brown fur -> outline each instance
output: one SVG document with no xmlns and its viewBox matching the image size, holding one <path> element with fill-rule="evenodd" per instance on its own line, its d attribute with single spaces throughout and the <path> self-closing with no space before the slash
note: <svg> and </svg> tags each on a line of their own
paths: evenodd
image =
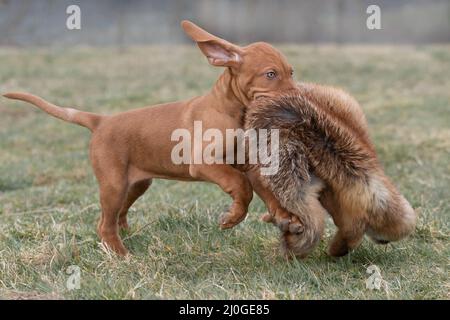
<svg viewBox="0 0 450 320">
<path fill-rule="evenodd" d="M 219 129 L 224 135 L 226 129 L 242 128 L 244 111 L 247 105 L 257 97 L 274 95 L 277 91 L 293 89 L 296 85 L 291 76 L 291 68 L 282 54 L 267 43 L 255 43 L 244 47 L 240 47 L 210 34 L 189 21 L 182 21 L 182 28 L 193 39 L 212 65 L 226 68 L 210 92 L 204 95 L 185 101 L 164 104 L 133 110 L 110 116 L 104 116 L 56 106 L 40 98 L 27 93 L 7 93 L 5 97 L 29 102 L 57 118 L 89 128 L 92 132 L 90 147 L 90 160 L 99 185 L 102 211 L 97 233 L 105 244 L 120 255 L 128 254 L 118 233 L 119 227 L 128 228 L 127 213 L 129 208 L 149 187 L 153 178 L 175 179 L 189 181 L 207 181 L 217 184 L 232 197 L 233 202 L 229 211 L 221 216 L 220 225 L 223 229 L 233 227 L 245 218 L 253 193 L 253 188 L 266 204 L 270 212 L 286 221 L 290 216 L 273 195 L 261 182 L 257 172 L 243 173 L 234 166 L 226 164 L 174 164 L 171 160 L 171 150 L 178 143 L 171 140 L 171 134 L 175 129 L 186 128 L 192 133 L 194 121 L 202 120 L 204 130 L 211 128 Z M 267 77 L 267 70 L 275 70 L 278 76 L 272 80 Z"/>
<path fill-rule="evenodd" d="M 322 235 L 325 208 L 331 215 L 339 230 L 330 244 L 329 253 L 334 256 L 342 256 L 359 245 L 365 233 L 378 243 L 383 243 L 398 240 L 410 234 L 414 230 L 416 217 L 412 208 L 385 175 L 376 155 L 374 147 L 369 138 L 365 118 L 356 101 L 342 91 L 332 88 L 308 84 L 300 84 L 297 93 L 284 95 L 279 97 L 258 99 L 249 107 L 246 117 L 246 128 L 265 129 L 280 129 L 280 170 L 274 175 L 265 177 L 266 181 L 283 206 L 296 215 L 304 225 L 304 232 L 300 235 L 283 233 L 283 242 L 287 250 L 301 257 L 305 256 L 315 245 Z M 317 180 L 323 182 L 323 188 Z"/>
</svg>

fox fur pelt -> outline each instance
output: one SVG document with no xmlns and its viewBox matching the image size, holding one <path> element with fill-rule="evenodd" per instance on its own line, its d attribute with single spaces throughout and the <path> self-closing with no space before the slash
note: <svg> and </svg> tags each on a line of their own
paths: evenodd
<svg viewBox="0 0 450 320">
<path fill-rule="evenodd" d="M 329 254 L 333 256 L 342 256 L 358 246 L 366 234 L 377 243 L 383 244 L 401 239 L 412 233 L 415 227 L 416 217 L 414 210 L 385 174 L 376 154 L 374 146 L 370 140 L 364 115 L 355 100 L 341 90 L 312 84 L 300 84 L 297 91 L 287 93 L 273 98 L 260 98 L 247 108 L 245 120 L 245 129 L 279 129 L 279 168 L 277 173 L 261 177 L 283 206 L 298 218 L 303 226 L 303 231 L 299 234 L 282 231 L 282 243 L 286 253 L 291 253 L 299 257 L 305 257 L 318 243 L 322 237 L 324 228 L 324 219 L 327 213 L 331 215 L 338 229 L 329 246 Z"/>
</svg>

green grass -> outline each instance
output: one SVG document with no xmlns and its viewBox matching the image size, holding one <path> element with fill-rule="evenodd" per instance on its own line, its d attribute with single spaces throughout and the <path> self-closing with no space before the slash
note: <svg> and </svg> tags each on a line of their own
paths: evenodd
<svg viewBox="0 0 450 320">
<path fill-rule="evenodd" d="M 89 132 L 85 129 L 59 121 L 27 105 L 0 98 L 0 296 L 8 298 L 93 298 L 98 299 L 182 298 L 331 299 L 422 299 L 449 298 L 450 134 L 450 46 L 400 47 L 314 47 L 280 46 L 295 68 L 297 79 L 343 87 L 361 102 L 368 118 L 371 133 L 386 171 L 420 215 L 417 230 L 411 238 L 388 246 L 377 246 L 366 240 L 354 253 L 337 260 L 326 256 L 326 245 L 335 230 L 330 222 L 323 241 L 310 257 L 301 261 L 285 261 L 280 255 L 277 229 L 259 221 L 258 217 L 266 210 L 259 199 L 253 201 L 248 219 L 232 230 L 219 231 L 217 217 L 231 200 L 212 184 L 157 180 L 129 213 L 131 231 L 124 242 L 134 255 L 126 259 L 118 259 L 99 248 L 95 227 L 99 212 L 97 188 L 88 160 Z M 20 89 L 38 94 L 56 103 L 102 113 L 111 113 L 163 102 L 189 98 L 206 92 L 213 84 L 221 70 L 210 67 L 195 47 L 135 47 L 124 52 L 107 49 L 78 48 L 73 50 L 51 49 L 0 49 L 0 92 Z M 366 267 L 376 263 L 388 285 L 380 290 L 365 289 Z M 66 267 L 77 264 L 81 270 L 81 290 L 66 290 Z"/>
</svg>

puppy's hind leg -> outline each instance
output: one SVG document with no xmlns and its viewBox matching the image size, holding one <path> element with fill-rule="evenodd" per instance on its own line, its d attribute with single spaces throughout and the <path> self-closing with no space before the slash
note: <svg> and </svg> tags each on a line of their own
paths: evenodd
<svg viewBox="0 0 450 320">
<path fill-rule="evenodd" d="M 100 193 L 100 200 L 102 211 L 102 215 L 98 227 L 98 233 L 101 239 L 107 246 L 118 254 L 125 256 L 128 252 L 121 240 L 118 232 L 119 228 L 118 222 L 119 218 L 119 213 L 124 204 L 126 199 L 127 185 L 124 183 L 125 179 L 121 180 L 123 181 L 105 180 L 99 181 Z"/>
<path fill-rule="evenodd" d="M 129 209 L 138 198 L 143 195 L 150 186 L 152 181 L 151 179 L 144 180 L 138 181 L 129 186 L 127 193 L 127 197 L 120 211 L 118 224 L 120 229 L 128 230 L 129 226 L 127 220 L 127 214 Z"/>
<path fill-rule="evenodd" d="M 128 253 L 121 240 L 119 234 L 119 227 L 118 223 L 120 211 L 124 205 L 127 198 L 128 183 L 127 168 L 127 164 L 115 157 L 105 145 L 95 144 L 95 139 L 91 143 L 91 151 L 90 156 L 93 169 L 99 184 L 101 211 L 101 216 L 97 228 L 97 232 L 102 242 L 118 254 L 123 256 Z M 93 148 L 94 144 L 97 147 Z"/>
</svg>

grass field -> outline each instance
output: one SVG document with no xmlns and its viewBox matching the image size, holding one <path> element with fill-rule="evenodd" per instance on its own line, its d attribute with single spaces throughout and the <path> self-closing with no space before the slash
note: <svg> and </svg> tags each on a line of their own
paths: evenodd
<svg viewBox="0 0 450 320">
<path fill-rule="evenodd" d="M 337 260 L 326 256 L 326 245 L 335 229 L 329 222 L 324 240 L 311 256 L 302 261 L 285 261 L 279 254 L 277 229 L 258 220 L 265 209 L 259 198 L 253 201 L 248 219 L 232 230 L 218 230 L 218 216 L 230 202 L 229 197 L 212 184 L 157 180 L 129 213 L 131 232 L 124 235 L 126 245 L 134 255 L 126 259 L 117 259 L 100 248 L 95 228 L 99 212 L 97 188 L 88 160 L 89 133 L 86 129 L 57 120 L 28 105 L 0 98 L 0 298 L 48 298 L 119 299 L 170 298 L 343 299 L 449 299 L 450 151 L 450 46 L 400 47 L 317 47 L 279 46 L 296 69 L 296 79 L 338 86 L 347 90 L 359 100 L 368 118 L 371 133 L 386 171 L 417 211 L 419 220 L 416 232 L 410 239 L 386 246 L 377 246 L 367 240 L 352 254 Z M 0 49 L 0 92 L 23 90 L 38 94 L 56 103 L 101 113 L 113 113 L 147 105 L 187 98 L 204 93 L 211 87 L 221 70 L 210 67 L 194 46 L 133 48 L 120 52 L 110 49 Z M 373 264 L 379 266 L 385 285 L 379 290 L 366 289 L 367 267 Z M 81 273 L 81 289 L 68 291 L 66 269 L 71 265 L 79 266 Z M 148 118 L 148 126 L 155 124 Z"/>
</svg>

